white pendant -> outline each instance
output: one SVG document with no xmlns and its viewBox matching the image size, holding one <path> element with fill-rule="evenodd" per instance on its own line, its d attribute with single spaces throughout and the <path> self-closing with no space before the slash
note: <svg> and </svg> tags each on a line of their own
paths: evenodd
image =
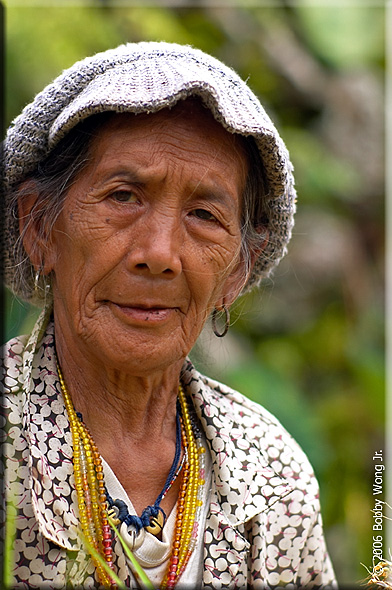
<svg viewBox="0 0 392 590">
<path fill-rule="evenodd" d="M 143 543 L 145 535 L 145 529 L 143 528 L 138 532 L 131 526 L 128 531 L 128 526 L 124 521 L 120 528 L 120 532 L 121 536 L 129 548 L 133 551 L 139 548 Z"/>
</svg>

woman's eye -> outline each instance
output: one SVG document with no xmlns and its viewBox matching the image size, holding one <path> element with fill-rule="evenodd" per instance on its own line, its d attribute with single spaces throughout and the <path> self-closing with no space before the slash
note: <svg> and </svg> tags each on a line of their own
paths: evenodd
<svg viewBox="0 0 392 590">
<path fill-rule="evenodd" d="M 191 213 L 195 216 L 200 219 L 210 221 L 216 221 L 216 217 L 211 213 L 207 210 L 203 209 L 196 209 Z"/>
<path fill-rule="evenodd" d="M 118 202 L 125 203 L 133 203 L 137 201 L 137 198 L 134 192 L 130 191 L 124 191 L 121 190 L 111 193 L 110 197 L 114 200 Z"/>
</svg>

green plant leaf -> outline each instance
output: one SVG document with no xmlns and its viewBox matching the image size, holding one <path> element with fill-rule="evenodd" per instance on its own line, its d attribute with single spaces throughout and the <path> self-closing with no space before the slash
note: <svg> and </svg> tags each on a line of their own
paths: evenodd
<svg viewBox="0 0 392 590">
<path fill-rule="evenodd" d="M 97 561 L 98 561 L 103 568 L 106 572 L 112 579 L 117 585 L 120 590 L 127 588 L 124 583 L 120 579 L 117 575 L 108 565 L 105 560 L 93 546 L 92 546 L 83 533 L 81 533 L 81 537 L 83 542 L 91 556 Z"/>
<path fill-rule="evenodd" d="M 111 526 L 119 540 L 123 548 L 133 567 L 133 572 L 137 578 L 138 583 L 148 590 L 155 590 L 155 587 L 147 575 L 134 556 L 130 549 L 119 534 L 114 524 L 112 519 L 109 517 L 108 519 Z"/>
<path fill-rule="evenodd" d="M 15 562 L 14 557 L 14 548 L 16 533 L 16 513 L 10 511 L 7 506 L 4 551 L 3 572 L 3 576 L 4 588 L 12 588 L 13 586 L 12 579 L 13 581 L 12 570 Z M 9 504 L 13 508 L 13 503 Z"/>
</svg>

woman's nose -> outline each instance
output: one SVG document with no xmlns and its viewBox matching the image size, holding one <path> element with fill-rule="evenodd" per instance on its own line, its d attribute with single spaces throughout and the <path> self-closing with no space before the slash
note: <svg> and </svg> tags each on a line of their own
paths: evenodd
<svg viewBox="0 0 392 590">
<path fill-rule="evenodd" d="M 141 221 L 137 228 L 134 228 L 135 233 L 131 249 L 128 256 L 128 262 L 132 268 L 133 272 L 151 273 L 153 275 L 161 275 L 167 278 L 174 278 L 182 271 L 182 265 L 180 255 L 181 240 L 180 239 L 180 230 L 176 221 L 167 215 L 156 215 Z"/>
</svg>

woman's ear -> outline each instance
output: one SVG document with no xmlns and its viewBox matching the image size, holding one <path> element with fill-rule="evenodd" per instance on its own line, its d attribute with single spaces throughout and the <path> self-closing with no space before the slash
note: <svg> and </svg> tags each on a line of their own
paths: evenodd
<svg viewBox="0 0 392 590">
<path fill-rule="evenodd" d="M 230 307 L 237 298 L 250 277 L 256 262 L 266 246 L 269 238 L 269 230 L 263 226 L 261 226 L 255 230 L 260 236 L 260 240 L 256 246 L 250 248 L 247 261 L 243 258 L 245 254 L 241 253 L 240 258 L 232 272 L 226 280 L 222 291 L 222 295 L 216 303 L 216 309 L 221 310 L 223 306 Z"/>
<path fill-rule="evenodd" d="M 48 242 L 50 237 L 45 226 L 45 216 L 40 208 L 45 206 L 39 203 L 39 193 L 35 181 L 29 180 L 23 183 L 19 189 L 18 206 L 19 230 L 24 248 L 31 262 L 36 270 L 45 276 L 51 272 L 53 265 L 53 254 L 48 247 Z"/>
<path fill-rule="evenodd" d="M 258 243 L 250 248 L 250 272 L 252 272 L 255 263 L 262 253 L 267 245 L 269 240 L 270 234 L 269 230 L 265 225 L 260 225 L 255 228 L 256 232 L 259 236 Z"/>
<path fill-rule="evenodd" d="M 221 311 L 224 307 L 229 308 L 239 295 L 245 285 L 247 278 L 246 265 L 241 261 L 237 263 L 236 267 L 227 278 L 222 288 L 221 295 L 216 302 L 215 307 L 217 310 Z"/>
</svg>

